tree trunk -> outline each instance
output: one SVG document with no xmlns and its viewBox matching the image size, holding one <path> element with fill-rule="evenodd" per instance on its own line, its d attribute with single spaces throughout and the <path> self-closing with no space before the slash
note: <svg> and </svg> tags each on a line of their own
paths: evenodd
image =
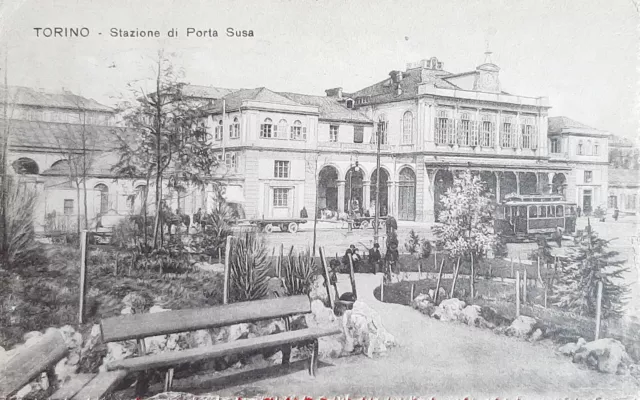
<svg viewBox="0 0 640 400">
<path fill-rule="evenodd" d="M 471 263 L 470 282 L 470 293 L 472 301 L 475 297 L 475 286 L 474 288 L 475 280 L 475 276 L 474 259 L 473 252 L 471 252 Z"/>
<path fill-rule="evenodd" d="M 80 238 L 81 226 L 81 203 L 80 186 L 78 182 L 76 180 L 76 184 L 77 204 L 77 229 L 78 239 Z"/>
<path fill-rule="evenodd" d="M 314 174 L 314 178 L 316 193 L 315 197 L 314 216 L 313 239 L 312 256 L 315 257 L 316 246 L 317 234 L 317 230 L 318 208 L 318 179 L 317 174 L 318 162 L 318 158 L 316 157 L 315 167 Z"/>
<path fill-rule="evenodd" d="M 440 287 L 441 279 L 443 271 L 443 269 L 445 261 L 445 257 L 443 257 L 440 267 L 438 276 L 437 281 L 434 297 L 434 304 L 437 305 L 438 303 L 438 295 Z"/>
<path fill-rule="evenodd" d="M 454 296 L 454 292 L 457 279 L 460 267 L 461 260 L 461 256 L 457 258 L 456 267 L 454 273 L 451 290 L 450 294 L 450 298 L 453 298 Z"/>
<path fill-rule="evenodd" d="M 161 103 L 161 89 L 160 85 L 161 69 L 161 56 L 159 56 L 158 65 L 158 69 L 156 81 L 156 116 L 155 114 L 156 122 L 156 152 L 155 156 L 156 166 L 156 215 L 154 229 L 153 248 L 156 249 L 158 241 L 158 231 L 160 227 L 160 215 L 162 192 L 161 186 L 162 172 L 161 166 L 162 162 L 161 149 L 161 116 L 162 111 L 160 101 Z"/>
</svg>

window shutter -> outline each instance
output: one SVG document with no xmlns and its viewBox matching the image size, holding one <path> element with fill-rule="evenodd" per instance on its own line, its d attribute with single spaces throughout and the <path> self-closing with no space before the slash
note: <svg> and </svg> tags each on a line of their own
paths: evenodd
<svg viewBox="0 0 640 400">
<path fill-rule="evenodd" d="M 470 121 L 471 129 L 471 145 L 473 146 L 477 146 L 478 144 L 478 130 L 479 132 L 478 126 L 478 122 L 476 121 Z"/>
<path fill-rule="evenodd" d="M 304 127 L 302 129 L 302 139 L 305 140 L 306 140 L 307 136 L 307 129 L 308 128 Z"/>
<path fill-rule="evenodd" d="M 294 139 L 295 138 L 294 135 L 294 126 L 291 126 L 290 129 L 290 139 Z"/>
</svg>

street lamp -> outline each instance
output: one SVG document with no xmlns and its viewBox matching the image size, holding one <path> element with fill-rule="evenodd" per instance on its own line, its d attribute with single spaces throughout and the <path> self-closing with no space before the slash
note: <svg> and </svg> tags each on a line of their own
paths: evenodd
<svg viewBox="0 0 640 400">
<path fill-rule="evenodd" d="M 374 230 L 374 244 L 378 244 L 379 240 L 379 225 L 380 203 L 380 141 L 380 129 L 376 129 L 376 140 L 377 144 L 376 159 L 376 200 L 375 207 Z"/>
</svg>

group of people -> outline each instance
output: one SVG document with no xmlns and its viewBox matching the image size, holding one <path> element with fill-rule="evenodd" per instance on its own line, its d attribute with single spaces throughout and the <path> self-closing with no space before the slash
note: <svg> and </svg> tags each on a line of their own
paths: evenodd
<svg viewBox="0 0 640 400">
<path fill-rule="evenodd" d="M 367 259 L 368 269 L 371 273 L 375 274 L 381 271 L 390 276 L 391 271 L 397 271 L 397 264 L 399 257 L 397 232 L 397 221 L 390 215 L 386 221 L 386 231 L 387 235 L 386 246 L 387 251 L 383 257 L 380 251 L 380 244 L 374 243 L 373 247 L 369 249 Z M 355 272 L 360 272 L 364 260 L 353 243 L 346 251 L 342 259 L 342 263 L 345 268 L 349 267 L 349 258 L 350 256 L 354 266 Z"/>
</svg>

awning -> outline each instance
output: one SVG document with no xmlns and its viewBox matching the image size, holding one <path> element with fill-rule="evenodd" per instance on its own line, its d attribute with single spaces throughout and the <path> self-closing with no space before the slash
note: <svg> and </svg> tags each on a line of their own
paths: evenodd
<svg viewBox="0 0 640 400">
<path fill-rule="evenodd" d="M 242 186 L 224 186 L 224 193 L 222 197 L 229 203 L 244 203 L 245 201 L 243 190 Z"/>
</svg>

